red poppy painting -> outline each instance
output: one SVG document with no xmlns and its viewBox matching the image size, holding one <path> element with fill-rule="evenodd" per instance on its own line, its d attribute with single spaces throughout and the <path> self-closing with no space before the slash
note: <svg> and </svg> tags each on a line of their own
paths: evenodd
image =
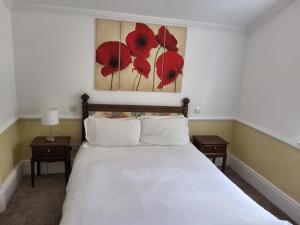
<svg viewBox="0 0 300 225">
<path fill-rule="evenodd" d="M 96 19 L 96 35 L 95 58 L 96 63 L 95 86 L 97 90 L 111 90 L 134 91 L 167 92 L 180 92 L 183 76 L 185 47 L 186 35 L 186 28 L 173 26 L 168 26 L 152 24 L 117 21 L 112 20 Z"/>
<path fill-rule="evenodd" d="M 182 72 L 184 61 L 181 55 L 180 55 L 176 52 L 172 51 L 168 51 L 159 56 L 156 62 L 157 72 L 158 77 L 160 78 L 160 82 L 157 88 L 160 89 L 169 84 L 175 82 L 179 74 L 182 74 Z M 175 88 L 176 90 L 176 85 Z"/>
<path fill-rule="evenodd" d="M 119 70 L 121 70 L 125 68 L 131 63 L 131 59 L 130 52 L 127 46 L 117 41 L 107 41 L 109 42 L 105 42 L 98 47 L 96 51 L 96 61 L 100 64 L 105 65 L 104 66 L 101 71 L 101 74 L 105 77 Z"/>
<path fill-rule="evenodd" d="M 178 51 L 177 44 L 177 40 L 174 36 L 174 35 L 170 33 L 168 29 L 164 26 L 161 26 L 159 29 L 158 34 L 156 36 L 157 40 L 161 46 L 162 46 L 171 51 L 175 51 L 176 52 Z"/>
<path fill-rule="evenodd" d="M 129 33 L 126 37 L 126 42 L 133 56 L 138 57 L 144 58 L 148 58 L 150 55 L 150 51 L 152 48 L 156 48 L 158 45 L 154 32 L 145 24 L 140 23 L 136 23 L 135 30 Z"/>
</svg>

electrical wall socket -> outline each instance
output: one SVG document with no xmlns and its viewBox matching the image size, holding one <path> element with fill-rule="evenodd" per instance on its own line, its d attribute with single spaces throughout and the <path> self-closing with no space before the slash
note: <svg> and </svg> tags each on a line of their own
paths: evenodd
<svg viewBox="0 0 300 225">
<path fill-rule="evenodd" d="M 196 114 L 200 114 L 201 110 L 199 107 L 196 107 L 194 110 L 195 115 Z"/>
<path fill-rule="evenodd" d="M 69 105 L 68 107 L 70 112 L 74 113 L 78 112 L 78 106 L 76 105 Z"/>
</svg>

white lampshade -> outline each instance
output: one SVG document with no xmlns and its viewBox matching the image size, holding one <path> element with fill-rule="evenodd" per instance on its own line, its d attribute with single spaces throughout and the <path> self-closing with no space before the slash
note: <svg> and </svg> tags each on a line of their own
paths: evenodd
<svg viewBox="0 0 300 225">
<path fill-rule="evenodd" d="M 48 108 L 50 109 L 43 110 L 42 113 L 42 124 L 45 125 L 57 125 L 59 123 L 58 110 L 57 108 Z"/>
</svg>

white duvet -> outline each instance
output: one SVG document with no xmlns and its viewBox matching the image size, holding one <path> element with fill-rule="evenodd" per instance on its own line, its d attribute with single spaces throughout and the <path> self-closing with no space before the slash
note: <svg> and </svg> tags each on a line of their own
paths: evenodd
<svg viewBox="0 0 300 225">
<path fill-rule="evenodd" d="M 61 225 L 260 225 L 270 225 L 289 224 L 288 222 L 279 220 L 252 200 L 219 171 L 211 162 L 191 144 L 184 146 L 154 146 L 132 147 L 113 147 L 108 148 L 88 145 L 82 146 L 76 158 L 67 188 L 67 194 L 63 209 Z"/>
</svg>

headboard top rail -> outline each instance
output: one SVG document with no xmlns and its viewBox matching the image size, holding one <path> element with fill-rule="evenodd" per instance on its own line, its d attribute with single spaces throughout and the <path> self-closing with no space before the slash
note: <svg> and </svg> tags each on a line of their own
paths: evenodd
<svg viewBox="0 0 300 225">
<path fill-rule="evenodd" d="M 137 112 L 166 113 L 174 113 L 183 114 L 186 118 L 188 115 L 188 105 L 190 101 L 187 97 L 182 100 L 182 105 L 180 106 L 159 106 L 137 105 L 128 105 L 106 104 L 93 104 L 95 103 L 90 104 L 88 101 L 90 96 L 85 93 L 81 96 L 82 101 L 82 141 L 86 140 L 85 135 L 84 123 L 83 122 L 89 115 L 89 112 L 105 111 L 114 112 Z"/>
</svg>

